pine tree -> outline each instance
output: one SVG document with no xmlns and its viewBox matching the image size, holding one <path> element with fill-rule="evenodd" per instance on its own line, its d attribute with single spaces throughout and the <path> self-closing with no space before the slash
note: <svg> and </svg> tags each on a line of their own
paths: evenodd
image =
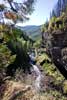
<svg viewBox="0 0 67 100">
<path fill-rule="evenodd" d="M 24 35 L 24 33 L 23 32 L 19 30 L 14 27 L 16 23 L 17 24 L 20 20 L 22 22 L 29 19 L 27 16 L 27 15 L 32 13 L 34 9 L 33 3 L 34 5 L 34 0 L 27 0 L 23 2 L 20 3 L 16 2 L 14 1 L 16 0 L 3 0 L 3 2 L 0 2 L 0 27 L 1 25 L 0 34 L 0 51 L 4 52 L 3 51 L 5 52 L 3 53 L 0 52 L 0 59 L 6 66 L 6 71 L 7 75 L 13 75 L 16 70 L 18 67 L 23 69 L 25 73 L 25 70 L 28 70 L 29 71 L 30 64 L 29 63 L 29 55 L 27 53 L 26 47 L 25 47 L 27 39 L 28 40 L 29 40 L 28 36 Z M 8 23 L 6 25 L 4 18 L 7 19 L 7 21 Z M 13 56 L 15 56 L 14 59 L 15 60 L 11 60 Z M 8 61 L 6 58 L 6 57 L 8 57 Z M 1 63 L 1 67 L 3 66 Z M 9 6 L 7 5 L 8 3 L 9 5 Z M 11 21 L 8 22 L 8 21 L 9 20 Z M 7 51 L 7 52 L 5 51 L 6 49 Z M 4 60 L 5 59 L 5 62 Z M 8 63 L 9 62 L 11 63 Z"/>
<path fill-rule="evenodd" d="M 2 20 L 3 16 L 6 18 L 12 20 L 14 23 L 17 23 L 18 21 L 22 21 L 22 22 L 26 20 L 30 19 L 27 17 L 28 14 L 31 14 L 34 9 L 33 3 L 34 3 L 34 0 L 28 0 L 20 3 L 20 0 L 19 3 L 13 0 L 3 0 L 3 2 L 0 2 L 0 12 L 2 12 L 2 18 L 0 20 Z M 7 4 L 9 4 L 7 5 Z M 9 6 L 8 6 L 9 5 Z"/>
</svg>

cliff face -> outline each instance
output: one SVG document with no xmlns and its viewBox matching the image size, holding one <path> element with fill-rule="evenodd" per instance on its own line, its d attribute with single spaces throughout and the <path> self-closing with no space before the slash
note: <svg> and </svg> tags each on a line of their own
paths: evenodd
<svg viewBox="0 0 67 100">
<path fill-rule="evenodd" d="M 43 35 L 43 39 L 45 42 L 46 40 L 45 45 L 47 49 L 48 54 L 50 54 L 50 55 L 52 59 L 52 60 L 56 66 L 64 76 L 66 79 L 67 77 L 67 32 L 66 31 L 56 30 L 51 33 L 51 39 L 50 37 L 49 39 L 50 36 L 48 35 L 46 39 L 45 35 L 47 34 L 50 34 L 45 32 Z"/>
<path fill-rule="evenodd" d="M 57 0 L 57 2 L 55 6 L 52 11 L 51 16 L 51 17 L 56 16 L 56 17 L 61 16 L 61 11 L 66 11 L 67 4 L 67 0 Z"/>
</svg>

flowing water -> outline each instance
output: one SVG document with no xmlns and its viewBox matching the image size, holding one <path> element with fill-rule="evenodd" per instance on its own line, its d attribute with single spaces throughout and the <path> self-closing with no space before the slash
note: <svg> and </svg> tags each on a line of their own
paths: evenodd
<svg viewBox="0 0 67 100">
<path fill-rule="evenodd" d="M 41 81 L 43 77 L 43 76 L 38 66 L 33 64 L 32 62 L 34 61 L 35 57 L 31 55 L 30 57 L 32 61 L 31 60 L 32 70 L 31 70 L 34 74 L 35 75 L 32 75 L 36 77 L 34 81 L 33 85 L 37 91 L 40 91 L 41 89 L 41 84 L 42 82 Z"/>
<path fill-rule="evenodd" d="M 36 78 L 34 84 L 36 90 L 40 90 L 41 77 L 41 73 L 39 69 L 36 65 L 33 65 L 33 69 L 36 75 Z"/>
<path fill-rule="evenodd" d="M 33 85 L 36 90 L 37 91 L 41 91 L 42 87 L 41 88 L 42 83 L 43 85 L 42 80 L 44 77 L 42 74 L 42 72 L 40 71 L 38 66 L 36 65 L 32 65 L 33 69 L 34 72 L 36 77 L 34 81 Z"/>
</svg>

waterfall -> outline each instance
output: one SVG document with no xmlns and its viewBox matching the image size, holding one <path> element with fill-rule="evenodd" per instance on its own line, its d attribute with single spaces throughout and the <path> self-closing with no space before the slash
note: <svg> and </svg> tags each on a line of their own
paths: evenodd
<svg viewBox="0 0 67 100">
<path fill-rule="evenodd" d="M 34 86 L 37 91 L 39 91 L 41 87 L 40 88 L 41 80 L 41 73 L 39 69 L 36 65 L 32 65 L 33 67 L 33 69 L 36 75 L 36 78 L 34 82 Z"/>
<path fill-rule="evenodd" d="M 28 56 L 30 57 L 30 62 L 32 66 L 31 72 L 35 74 L 36 75 L 32 75 L 36 77 L 34 81 L 33 85 L 36 90 L 36 91 L 40 91 L 41 87 L 41 80 L 43 77 L 42 73 L 40 72 L 42 71 L 40 71 L 38 66 L 34 64 L 35 59 L 35 55 L 34 57 L 32 54 Z"/>
</svg>

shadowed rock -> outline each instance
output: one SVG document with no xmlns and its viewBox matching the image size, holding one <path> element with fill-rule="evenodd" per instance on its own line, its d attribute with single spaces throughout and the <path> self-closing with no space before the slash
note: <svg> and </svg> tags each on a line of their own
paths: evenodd
<svg viewBox="0 0 67 100">
<path fill-rule="evenodd" d="M 47 51 L 45 51 L 49 54 L 47 55 L 51 55 L 49 56 L 51 57 L 53 62 L 59 70 L 63 76 L 67 79 L 67 34 L 66 30 L 64 31 L 62 31 L 58 29 L 58 30 L 53 31 L 52 33 L 47 33 L 50 34 L 50 36 L 49 35 L 48 35 L 46 39 L 46 45 Z M 46 35 L 43 35 L 43 39 L 45 42 L 45 37 L 44 36 Z M 49 39 L 48 36 L 51 37 Z M 46 33 L 45 33 L 43 34 L 48 34 Z M 44 43 L 44 45 L 45 45 L 45 44 Z"/>
</svg>

